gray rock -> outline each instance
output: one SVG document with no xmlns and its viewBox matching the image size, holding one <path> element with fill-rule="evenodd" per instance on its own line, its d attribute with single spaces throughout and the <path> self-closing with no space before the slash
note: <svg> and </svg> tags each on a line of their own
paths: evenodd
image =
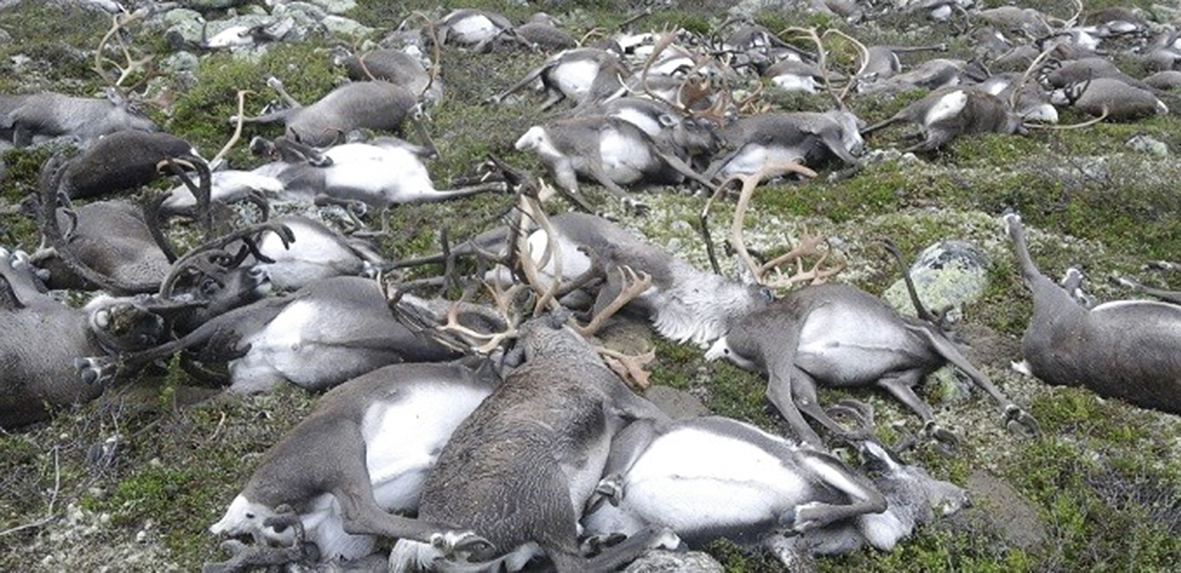
<svg viewBox="0 0 1181 573">
<path fill-rule="evenodd" d="M 920 299 L 927 308 L 932 311 L 951 306 L 950 318 L 958 320 L 963 304 L 980 299 L 988 285 L 987 269 L 988 261 L 986 255 L 980 249 L 969 243 L 952 240 L 930 246 L 921 253 L 910 270 Z M 971 394 L 972 382 L 952 367 L 944 367 L 931 374 L 928 378 L 927 385 L 938 390 L 934 394 L 937 402 L 954 403 L 967 399 Z M 904 282 L 900 277 L 883 295 L 883 300 L 904 315 L 915 316 L 916 312 L 910 300 Z"/>
<path fill-rule="evenodd" d="M 920 299 L 929 310 L 936 310 L 949 306 L 953 308 L 951 317 L 957 319 L 962 305 L 978 300 L 983 294 L 988 284 L 987 270 L 988 260 L 983 251 L 970 243 L 956 240 L 949 240 L 930 246 L 919 255 L 910 270 Z M 882 295 L 885 301 L 904 315 L 915 316 L 916 312 L 907 293 L 904 281 L 900 278 Z"/>
<path fill-rule="evenodd" d="M 307 0 L 311 3 L 320 7 L 329 13 L 338 15 L 343 14 L 355 8 L 356 4 L 356 0 Z"/>
<path fill-rule="evenodd" d="M 0 44 L 6 44 L 12 41 L 11 37 L 7 31 L 0 29 Z"/>
<path fill-rule="evenodd" d="M 1126 144 L 1130 148 L 1135 151 L 1162 157 L 1170 155 L 1168 145 L 1150 136 L 1141 134 L 1131 138 Z"/>
<path fill-rule="evenodd" d="M 996 531 L 1008 545 L 1028 551 L 1040 548 L 1047 540 L 1047 532 L 1045 524 L 1040 520 L 1037 509 L 1020 493 L 1004 481 L 983 470 L 975 470 L 969 475 L 966 487 L 974 503 L 974 508 L 978 507 L 990 517 Z"/>
<path fill-rule="evenodd" d="M 330 34 L 337 36 L 345 36 L 349 37 L 368 36 L 376 31 L 372 28 L 365 26 L 354 20 L 338 16 L 329 16 L 320 21 Z"/>
<path fill-rule="evenodd" d="M 692 418 L 711 414 L 710 410 L 694 395 L 685 391 L 662 385 L 654 385 L 645 391 L 644 396 L 672 419 L 679 419 Z"/>
<path fill-rule="evenodd" d="M 172 74 L 197 70 L 199 66 L 199 59 L 196 55 L 189 52 L 180 51 L 171 55 L 163 61 L 162 68 L 165 72 Z"/>
<path fill-rule="evenodd" d="M 706 573 L 722 573 L 724 570 L 721 564 L 711 556 L 705 553 L 696 551 L 682 552 L 676 552 L 664 550 L 649 550 L 627 567 L 624 573 L 679 573 L 683 572 Z"/>
</svg>

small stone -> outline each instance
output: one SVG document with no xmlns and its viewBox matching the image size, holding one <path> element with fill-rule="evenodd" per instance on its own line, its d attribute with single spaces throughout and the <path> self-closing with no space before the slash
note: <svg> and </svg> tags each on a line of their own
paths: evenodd
<svg viewBox="0 0 1181 573">
<path fill-rule="evenodd" d="M 625 573 L 673 573 L 689 571 L 697 573 L 722 573 L 724 569 L 720 563 L 710 555 L 699 551 L 677 552 L 662 550 L 649 550 L 643 554 L 625 569 Z"/>
<path fill-rule="evenodd" d="M 333 35 L 354 37 L 371 35 L 375 30 L 372 28 L 365 26 L 354 20 L 338 16 L 328 16 L 321 21 L 325 28 Z"/>
<path fill-rule="evenodd" d="M 146 543 L 148 535 L 146 531 L 142 530 L 136 533 L 135 540 L 138 543 Z"/>
<path fill-rule="evenodd" d="M 1168 156 L 1170 153 L 1168 146 L 1163 142 L 1156 139 L 1151 136 L 1141 134 L 1133 137 L 1129 140 L 1126 145 L 1133 150 L 1138 152 L 1151 154 L 1160 157 Z"/>
<path fill-rule="evenodd" d="M 331 14 L 343 14 L 355 8 L 356 4 L 355 0 L 308 0 L 309 2 L 322 8 L 327 12 Z"/>
<path fill-rule="evenodd" d="M 189 52 L 183 51 L 179 51 L 165 59 L 162 66 L 164 71 L 175 74 L 179 72 L 194 71 L 198 69 L 199 65 L 199 58 L 195 55 Z"/>
</svg>

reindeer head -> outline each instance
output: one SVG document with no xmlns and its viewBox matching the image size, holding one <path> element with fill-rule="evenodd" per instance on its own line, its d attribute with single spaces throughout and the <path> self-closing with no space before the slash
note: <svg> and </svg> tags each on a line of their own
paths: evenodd
<svg viewBox="0 0 1181 573">
<path fill-rule="evenodd" d="M 167 332 L 164 318 L 152 310 L 147 297 L 116 298 L 100 294 L 83 308 L 87 312 L 90 331 L 103 350 L 119 353 L 145 349 L 160 344 Z"/>
</svg>

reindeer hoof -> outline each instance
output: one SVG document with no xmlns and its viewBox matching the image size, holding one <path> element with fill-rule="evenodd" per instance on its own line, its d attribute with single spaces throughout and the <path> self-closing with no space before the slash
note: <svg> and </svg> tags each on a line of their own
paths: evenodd
<svg viewBox="0 0 1181 573">
<path fill-rule="evenodd" d="M 801 534 L 811 529 L 813 529 L 823 524 L 819 518 L 820 509 L 819 504 L 813 502 L 799 505 L 786 510 L 779 518 L 780 525 L 797 534 Z"/>
<path fill-rule="evenodd" d="M 1040 433 L 1040 428 L 1036 419 L 1031 415 L 1022 409 L 1011 404 L 1005 411 L 1006 427 L 1010 432 L 1027 437 L 1034 437 Z"/>
<path fill-rule="evenodd" d="M 599 507 L 604 500 L 617 508 L 623 496 L 623 487 L 620 476 L 616 474 L 604 478 L 600 480 L 587 503 L 588 513 L 593 511 Z"/>
<path fill-rule="evenodd" d="M 648 213 L 650 209 L 647 205 L 640 201 L 626 196 L 622 201 L 625 207 L 628 212 L 637 216 L 644 216 Z"/>
<path fill-rule="evenodd" d="M 450 561 L 463 561 L 474 562 L 487 561 L 495 555 L 495 547 L 487 540 L 471 531 L 460 532 L 448 531 L 449 532 L 433 534 L 431 538 L 431 545 L 443 553 L 444 558 Z"/>
<path fill-rule="evenodd" d="M 933 441 L 936 448 L 941 454 L 952 456 L 957 452 L 959 445 L 959 439 L 954 433 L 939 426 L 933 420 L 924 426 L 924 434 Z"/>
<path fill-rule="evenodd" d="M 609 534 L 588 536 L 580 545 L 580 551 L 584 556 L 591 557 L 599 554 L 605 549 L 618 544 L 628 537 L 621 533 L 611 533 Z"/>
<path fill-rule="evenodd" d="M 74 362 L 74 366 L 78 373 L 82 382 L 87 385 L 102 384 L 110 380 L 114 374 L 114 365 L 108 360 L 104 358 L 77 358 Z"/>
</svg>

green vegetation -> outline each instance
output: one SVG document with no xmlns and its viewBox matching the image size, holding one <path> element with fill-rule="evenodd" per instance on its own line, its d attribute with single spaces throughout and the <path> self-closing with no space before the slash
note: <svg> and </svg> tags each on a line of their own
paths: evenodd
<svg viewBox="0 0 1181 573">
<path fill-rule="evenodd" d="M 823 571 L 999 571 L 1170 570 L 1181 558 L 1181 421 L 1075 389 L 1053 389 L 1009 370 L 1032 307 L 997 218 L 1007 208 L 1019 209 L 1028 224 L 1033 255 L 1046 274 L 1057 276 L 1074 264 L 1092 277 L 1089 288 L 1102 301 L 1116 295 L 1103 279 L 1110 274 L 1138 274 L 1145 259 L 1181 259 L 1181 168 L 1173 157 L 1158 158 L 1131 150 L 1125 143 L 1135 135 L 1149 135 L 1181 153 L 1181 120 L 1172 115 L 1126 124 L 1103 124 L 1077 131 L 1035 131 L 1024 137 L 988 134 L 963 137 L 939 153 L 917 158 L 883 151 L 847 180 L 794 182 L 759 188 L 748 217 L 752 245 L 773 253 L 806 227 L 829 238 L 850 267 L 841 279 L 878 294 L 899 277 L 874 241 L 887 236 L 910 254 L 943 239 L 963 239 L 980 246 L 990 258 L 989 285 L 982 299 L 964 308 L 964 323 L 985 329 L 985 339 L 1010 349 L 980 366 L 1040 420 L 1043 435 L 1025 440 L 1005 433 L 993 404 L 978 392 L 963 403 L 936 401 L 937 419 L 962 437 L 961 451 L 950 458 L 923 444 L 907 456 L 939 478 L 967 485 L 975 472 L 987 472 L 1012 487 L 1045 531 L 1043 541 L 1025 546 L 1012 541 L 986 508 L 974 508 L 963 517 L 936 521 L 888 553 L 865 549 L 843 557 L 817 560 Z M 78 571 L 124 562 L 116 548 L 141 548 L 155 563 L 127 568 L 158 569 L 166 562 L 188 571 L 222 556 L 207 529 L 242 486 L 263 452 L 310 410 L 316 396 L 291 388 L 268 395 L 194 403 L 213 392 L 191 381 L 174 360 L 114 389 L 94 403 L 60 412 L 53 421 L 20 433 L 0 433 L 0 531 L 39 522 L 53 498 L 56 520 L 0 538 L 0 570 L 60 570 L 68 567 L 26 560 L 72 548 Z M 444 100 L 429 110 L 428 126 L 443 156 L 430 168 L 440 189 L 477 177 L 477 166 L 490 153 L 541 175 L 537 161 L 512 149 L 520 133 L 557 115 L 535 113 L 541 97 L 528 92 L 503 105 L 482 104 L 543 61 L 543 53 L 475 54 L 447 47 L 442 53 Z M 310 103 L 335 87 L 343 73 L 330 64 L 328 39 L 304 43 L 272 45 L 257 61 L 219 53 L 203 57 L 191 87 L 178 88 L 170 116 L 160 116 L 168 132 L 187 138 L 209 157 L 230 137 L 238 89 L 252 90 L 245 111 L 254 116 L 274 96 L 264 80 L 279 76 L 297 100 Z M 0 10 L 0 25 L 14 40 L 0 47 L 0 93 L 49 89 L 92 96 L 100 84 L 87 55 L 108 25 L 104 18 L 28 0 L 17 10 Z M 785 434 L 787 425 L 765 406 L 765 380 L 726 363 L 705 363 L 700 348 L 657 340 L 652 381 L 693 392 L 714 412 Z M 392 234 L 378 246 L 392 261 L 437 251 L 445 227 L 453 244 L 486 229 L 514 200 L 490 194 L 456 203 L 394 208 L 387 214 Z M 705 257 L 694 230 L 702 198 L 659 192 L 643 197 L 654 209 L 645 220 L 620 215 L 621 222 L 704 267 Z M 383 31 L 393 30 L 415 9 L 438 15 L 457 7 L 489 8 L 520 20 L 536 6 L 502 0 L 360 0 L 351 17 Z M 855 35 L 870 44 L 916 45 L 938 43 L 952 36 L 951 25 L 927 23 L 899 12 Z M 878 435 L 889 442 L 918 427 L 918 419 L 882 392 L 821 390 L 821 403 L 857 396 L 875 407 Z M 6 175 L 0 186 L 0 208 L 14 206 L 36 189 L 38 171 L 49 152 L 5 152 Z M 665 23 L 703 32 L 720 23 L 727 2 L 682 2 L 684 9 L 659 11 L 637 26 L 658 28 Z M 595 26 L 612 29 L 628 16 L 618 2 L 599 0 L 557 14 L 578 36 Z M 781 571 L 774 557 L 717 542 L 708 550 L 734 572 Z M 850 108 L 867 122 L 881 121 L 924 94 L 915 90 L 894 96 L 852 97 Z M 0 210 L 0 245 L 36 248 L 36 225 L 22 214 Z M 851 27 L 835 18 L 787 11 L 764 11 L 755 19 L 775 32 L 791 26 Z M 763 98 L 777 110 L 823 110 L 831 106 L 827 95 L 801 96 L 769 89 Z M 58 539 L 71 504 L 102 525 L 86 537 Z M 869 149 L 905 148 L 904 126 L 874 134 Z M 723 201 L 711 216 L 715 242 L 723 237 L 733 206 Z M 1069 0 L 1025 2 L 1062 17 L 1072 11 Z M 944 57 L 970 58 L 967 41 L 954 39 Z M 279 135 L 280 126 L 247 126 L 244 137 Z M 11 56 L 31 57 L 32 76 L 17 75 Z M 230 158 L 240 168 L 258 163 L 240 145 Z M 587 186 L 589 201 L 617 209 L 595 186 Z M 1152 2 L 1087 1 L 1088 9 Z M 1177 274 L 1149 278 L 1181 289 Z M 367 222 L 380 228 L 380 213 L 370 213 Z M 146 36 L 142 45 L 157 46 L 160 38 Z M 113 437 L 114 456 L 102 454 Z"/>
</svg>

